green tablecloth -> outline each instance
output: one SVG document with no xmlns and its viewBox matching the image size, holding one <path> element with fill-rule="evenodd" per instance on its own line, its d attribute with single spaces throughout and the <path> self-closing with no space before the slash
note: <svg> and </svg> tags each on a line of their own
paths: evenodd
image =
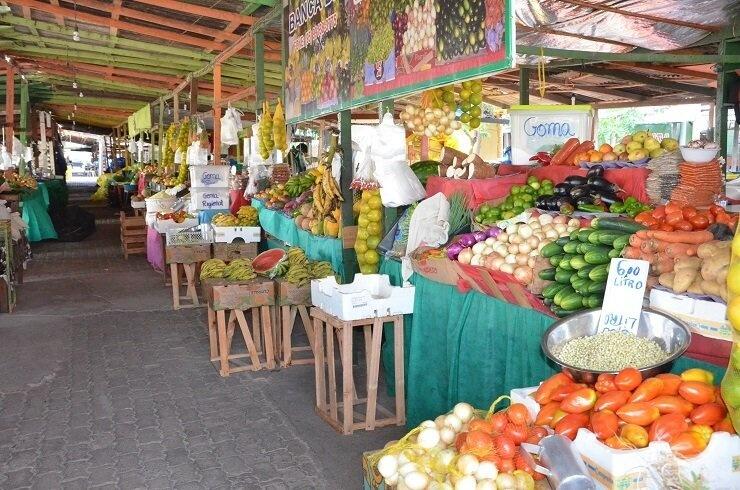
<svg viewBox="0 0 740 490">
<path fill-rule="evenodd" d="M 385 375 L 388 394 L 395 397 L 395 383 L 394 352 L 393 348 L 394 342 L 394 331 L 392 322 L 384 324 L 383 341 L 381 351 L 381 358 Z M 401 265 L 399 261 L 384 257 L 381 261 L 379 273 L 388 275 L 391 285 L 396 286 L 402 286 Z M 404 315 L 404 354 L 405 364 L 408 365 L 410 342 L 409 343 L 411 329 L 412 315 Z M 413 283 L 416 276 L 415 273 L 409 281 Z M 407 379 L 407 368 L 404 371 Z"/>
<path fill-rule="evenodd" d="M 58 237 L 48 212 L 49 196 L 45 182 L 39 182 L 38 187 L 35 191 L 24 193 L 22 200 L 23 205 L 22 214 L 23 221 L 28 225 L 27 231 L 27 235 L 29 242 L 35 242 L 47 239 L 56 239 Z"/>
<path fill-rule="evenodd" d="M 67 206 L 69 193 L 65 182 L 61 179 L 45 180 L 44 182 L 45 186 L 48 191 L 48 201 L 47 203 L 50 209 L 62 209 Z"/>
<path fill-rule="evenodd" d="M 459 401 L 466 401 L 479 408 L 487 408 L 493 400 L 515 388 L 534 386 L 555 372 L 557 367 L 548 363 L 540 348 L 540 337 L 554 320 L 533 310 L 518 307 L 476 292 L 460 293 L 455 287 L 438 283 L 415 274 L 414 283 L 416 287 L 414 311 L 411 328 L 406 337 L 407 365 L 406 371 L 407 421 L 409 428 L 448 411 Z M 673 370 L 679 372 L 689 367 L 701 367 L 715 373 L 716 379 L 720 379 L 724 370 L 716 366 L 683 357 L 676 362 Z"/>
<path fill-rule="evenodd" d="M 259 210 L 260 225 L 266 232 L 282 241 L 287 245 L 299 247 L 305 251 L 307 257 L 312 260 L 330 261 L 335 272 L 342 276 L 344 275 L 344 267 L 342 253 L 342 241 L 338 239 L 313 235 L 305 230 L 299 229 L 293 220 L 278 211 L 267 209 L 260 200 L 252 199 L 251 205 Z"/>
</svg>

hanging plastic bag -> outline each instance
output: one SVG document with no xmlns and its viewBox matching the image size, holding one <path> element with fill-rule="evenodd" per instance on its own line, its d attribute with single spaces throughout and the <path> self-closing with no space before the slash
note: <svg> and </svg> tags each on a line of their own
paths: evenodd
<svg viewBox="0 0 740 490">
<path fill-rule="evenodd" d="M 269 167 L 261 164 L 258 164 L 249 166 L 249 178 L 244 195 L 249 196 L 253 195 L 265 189 L 270 186 L 271 170 Z"/>
<path fill-rule="evenodd" d="M 371 146 L 372 159 L 376 160 L 376 165 L 378 164 L 377 160 L 381 159 L 396 160 L 407 160 L 407 149 L 405 129 L 402 126 L 394 124 L 393 117 L 390 113 L 386 113 L 383 117 L 381 123 L 377 126 L 375 136 L 372 141 L 377 143 Z"/>
<path fill-rule="evenodd" d="M 130 138 L 128 142 L 128 150 L 132 155 L 136 153 L 137 149 L 137 146 L 136 141 L 134 138 Z"/>
<path fill-rule="evenodd" d="M 208 165 L 208 149 L 202 147 L 200 140 L 195 140 L 191 145 L 188 152 L 188 165 Z"/>
<path fill-rule="evenodd" d="M 382 161 L 379 162 L 375 160 L 375 178 L 380 186 L 380 195 L 384 206 L 389 207 L 398 207 L 414 203 L 424 198 L 426 194 L 425 189 L 405 160 Z"/>
<path fill-rule="evenodd" d="M 5 145 L 0 145 L 0 170 L 4 170 L 8 169 L 12 167 L 12 159 L 10 154 L 6 149 Z"/>
<path fill-rule="evenodd" d="M 405 255 L 402 261 L 402 275 L 405 281 L 411 277 L 413 270 L 411 265 L 410 254 L 420 246 L 424 245 L 432 247 L 436 247 L 447 242 L 449 229 L 449 219 L 450 203 L 442 193 L 438 193 L 433 196 L 422 201 L 415 208 L 410 221 Z"/>
<path fill-rule="evenodd" d="M 221 143 L 227 145 L 234 145 L 238 144 L 238 130 L 236 125 L 228 110 L 225 115 L 221 119 Z"/>
</svg>

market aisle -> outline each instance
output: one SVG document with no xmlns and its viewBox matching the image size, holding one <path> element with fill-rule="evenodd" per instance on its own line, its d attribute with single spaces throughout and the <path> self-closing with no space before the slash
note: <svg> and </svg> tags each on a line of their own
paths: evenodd
<svg viewBox="0 0 740 490">
<path fill-rule="evenodd" d="M 403 434 L 402 428 L 391 428 L 341 437 L 316 416 L 313 407 L 313 368 L 305 365 L 271 373 L 243 373 L 224 379 L 208 363 L 204 310 L 172 311 L 170 292 L 141 255 L 124 261 L 120 252 L 117 222 L 109 208 L 96 208 L 98 228 L 95 234 L 81 243 L 47 243 L 33 245 L 34 257 L 19 295 L 17 312 L 0 318 L 0 488 L 87 488 L 100 485 L 111 488 L 308 488 L 349 489 L 361 486 L 361 454 Z M 70 201 L 88 199 L 89 189 L 72 191 Z"/>
</svg>

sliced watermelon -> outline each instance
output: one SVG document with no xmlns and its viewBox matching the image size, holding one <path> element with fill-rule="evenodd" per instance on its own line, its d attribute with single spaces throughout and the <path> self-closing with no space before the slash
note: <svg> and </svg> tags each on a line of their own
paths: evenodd
<svg viewBox="0 0 740 490">
<path fill-rule="evenodd" d="M 282 249 L 272 249 L 261 253 L 255 257 L 252 262 L 252 266 L 255 273 L 265 275 L 283 261 L 287 255 L 286 251 Z"/>
</svg>

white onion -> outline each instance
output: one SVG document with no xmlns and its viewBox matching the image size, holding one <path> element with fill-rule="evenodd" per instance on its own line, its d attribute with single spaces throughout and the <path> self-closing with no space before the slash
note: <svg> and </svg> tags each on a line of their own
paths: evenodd
<svg viewBox="0 0 740 490">
<path fill-rule="evenodd" d="M 496 485 L 499 490 L 516 490 L 516 479 L 512 474 L 508 473 L 499 473 L 496 479 Z"/>
<path fill-rule="evenodd" d="M 491 261 L 491 266 L 493 269 L 500 270 L 501 266 L 505 263 L 505 259 L 502 257 L 497 257 Z"/>
<path fill-rule="evenodd" d="M 541 214 L 538 219 L 541 225 L 545 226 L 543 225 L 549 224 L 553 222 L 554 218 L 552 215 L 546 214 Z"/>
<path fill-rule="evenodd" d="M 567 223 L 569 218 L 567 216 L 563 215 L 559 215 L 555 217 L 554 217 L 552 222 L 554 223 L 552 224 L 563 224 Z"/>
<path fill-rule="evenodd" d="M 463 423 L 469 422 L 473 416 L 474 412 L 473 407 L 469 404 L 464 402 L 460 402 L 454 406 L 453 410 L 453 414 L 457 416 Z"/>
<path fill-rule="evenodd" d="M 401 475 L 400 476 L 404 477 L 408 474 L 414 471 L 418 471 L 419 467 L 418 466 L 415 462 L 408 462 L 399 467 L 398 473 Z"/>
<path fill-rule="evenodd" d="M 434 420 L 435 424 L 438 429 L 442 429 L 445 425 L 445 415 L 440 415 Z"/>
<path fill-rule="evenodd" d="M 492 247 L 488 246 L 486 246 L 482 252 L 482 255 L 485 256 L 491 255 L 494 251 L 494 250 Z"/>
<path fill-rule="evenodd" d="M 481 461 L 475 473 L 476 479 L 481 480 L 485 480 L 489 479 L 491 480 L 496 478 L 498 474 L 498 470 L 496 466 L 493 462 L 487 461 Z"/>
<path fill-rule="evenodd" d="M 505 264 L 509 264 L 512 265 L 516 264 L 516 255 L 512 253 L 506 256 L 504 262 L 505 260 Z"/>
<path fill-rule="evenodd" d="M 558 232 L 552 228 L 545 233 L 546 238 L 549 239 L 554 240 L 558 238 L 559 236 Z M 459 261 L 459 257 L 458 255 L 458 259 Z"/>
<path fill-rule="evenodd" d="M 533 236 L 540 240 L 540 241 L 545 240 L 546 237 L 545 233 L 541 231 L 536 231 Z"/>
<path fill-rule="evenodd" d="M 530 268 L 525 265 L 516 267 L 513 274 L 517 281 L 524 285 L 528 284 L 532 281 L 533 277 L 533 273 L 531 268 Z"/>
<path fill-rule="evenodd" d="M 387 454 L 382 456 L 378 462 L 377 467 L 378 471 L 384 478 L 388 478 L 396 474 L 398 469 L 398 458 L 394 455 Z"/>
<path fill-rule="evenodd" d="M 510 238 L 510 243 L 519 244 L 523 242 L 524 240 L 525 239 L 518 235 L 512 235 Z"/>
<path fill-rule="evenodd" d="M 580 220 L 575 218 L 571 218 L 567 223 L 568 227 L 579 228 L 580 226 Z"/>
<path fill-rule="evenodd" d="M 483 480 L 479 480 L 476 487 L 476 490 L 497 490 L 497 486 L 496 485 L 495 480 L 489 479 L 485 479 Z"/>
<path fill-rule="evenodd" d="M 513 274 L 514 270 L 514 265 L 509 263 L 505 263 L 501 265 L 500 270 L 502 272 L 510 274 Z"/>
<path fill-rule="evenodd" d="M 529 260 L 528 258 L 527 266 L 530 268 L 534 268 L 536 264 L 536 261 L 534 257 L 530 255 Z"/>
<path fill-rule="evenodd" d="M 519 225 L 515 223 L 508 225 L 505 231 L 509 234 L 516 234 L 518 230 L 519 226 Z"/>
<path fill-rule="evenodd" d="M 488 237 L 484 242 L 487 246 L 489 246 L 493 247 L 497 242 L 496 238 L 492 237 Z"/>
<path fill-rule="evenodd" d="M 507 253 L 510 254 L 517 254 L 519 251 L 519 246 L 515 244 L 510 244 L 507 248 Z"/>
<path fill-rule="evenodd" d="M 471 259 L 469 265 L 475 266 L 479 266 L 482 265 L 483 260 L 483 256 L 480 254 L 475 254 Z"/>
<path fill-rule="evenodd" d="M 446 426 L 439 430 L 440 440 L 448 445 L 454 443 L 456 437 L 456 433 L 450 426 Z"/>
<path fill-rule="evenodd" d="M 538 220 L 532 220 L 529 224 L 530 228 L 531 228 L 535 231 L 541 229 L 541 225 L 542 226 Z"/>
<path fill-rule="evenodd" d="M 518 253 L 515 257 L 515 261 L 517 265 L 522 266 L 526 265 L 527 261 L 528 261 L 528 257 L 527 255 L 522 253 Z"/>
<path fill-rule="evenodd" d="M 458 459 L 457 463 L 457 467 L 463 475 L 472 475 L 478 470 L 479 462 L 475 455 L 469 454 L 462 454 Z"/>
<path fill-rule="evenodd" d="M 503 242 L 508 242 L 509 237 L 508 233 L 504 232 L 501 232 L 496 238 L 498 241 Z"/>
<path fill-rule="evenodd" d="M 451 427 L 457 434 L 462 428 L 463 423 L 460 418 L 453 414 L 448 414 L 445 418 L 445 424 Z"/>
<path fill-rule="evenodd" d="M 427 475 L 419 471 L 415 471 L 408 474 L 404 477 L 404 482 L 409 489 L 410 490 L 424 490 L 427 486 L 429 482 L 429 479 Z"/>
<path fill-rule="evenodd" d="M 529 243 L 525 242 L 523 243 L 518 245 L 518 251 L 519 253 L 528 254 L 532 249 L 532 247 L 530 247 Z"/>
<path fill-rule="evenodd" d="M 444 449 L 438 453 L 436 457 L 441 466 L 446 467 L 450 465 L 456 456 L 456 451 L 452 449 Z"/>
<path fill-rule="evenodd" d="M 478 242 L 472 246 L 472 251 L 474 255 L 479 254 L 481 254 L 484 249 L 485 249 L 486 245 L 484 242 Z"/>
<path fill-rule="evenodd" d="M 540 243 L 540 239 L 536 236 L 533 236 L 528 239 L 527 240 L 527 244 L 529 245 L 530 249 L 536 249 Z"/>
<path fill-rule="evenodd" d="M 424 428 L 435 428 L 436 426 L 435 422 L 430 420 L 426 420 L 419 424 L 419 427 Z"/>
<path fill-rule="evenodd" d="M 394 486 L 398 483 L 399 477 L 398 473 L 395 473 L 389 477 L 385 477 L 384 482 L 385 480 L 386 485 L 390 486 Z"/>
<path fill-rule="evenodd" d="M 440 440 L 440 434 L 436 427 L 429 427 L 425 428 L 418 434 L 417 438 L 417 442 L 419 446 L 425 449 L 430 449 L 437 445 Z"/>
<path fill-rule="evenodd" d="M 519 227 L 518 232 L 519 236 L 520 236 L 525 239 L 527 239 L 531 237 L 533 232 L 532 228 L 528 225 L 524 224 Z"/>
<path fill-rule="evenodd" d="M 567 226 L 564 224 L 560 223 L 554 225 L 554 228 L 557 232 L 561 234 L 567 231 Z"/>
<path fill-rule="evenodd" d="M 466 475 L 457 480 L 454 489 L 457 490 L 475 490 L 477 485 L 475 478 L 471 475 Z"/>
</svg>

